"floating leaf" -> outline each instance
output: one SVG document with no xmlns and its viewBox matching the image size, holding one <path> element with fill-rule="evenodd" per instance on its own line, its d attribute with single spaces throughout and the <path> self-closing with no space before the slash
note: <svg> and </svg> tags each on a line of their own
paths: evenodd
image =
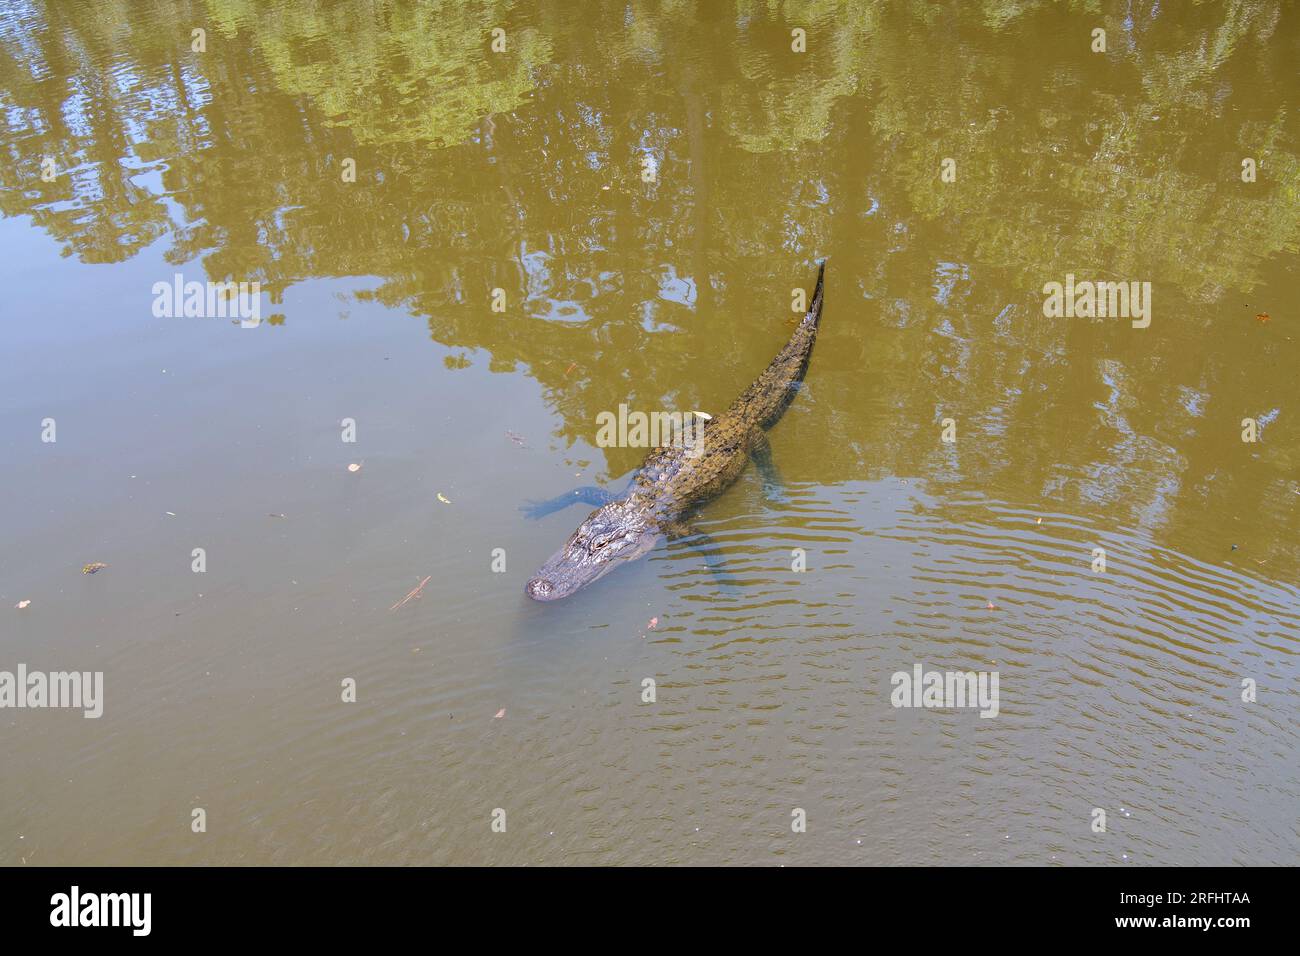
<svg viewBox="0 0 1300 956">
<path fill-rule="evenodd" d="M 1268 313 L 1258 313 L 1256 316 L 1256 320 L 1262 324 L 1270 321 L 1270 317 Z"/>
<path fill-rule="evenodd" d="M 83 574 L 93 574 L 107 567 L 107 564 L 100 562 L 94 562 L 83 566 L 82 571 Z"/>
<path fill-rule="evenodd" d="M 449 505 L 451 501 L 439 492 L 437 495 L 438 500 Z"/>
</svg>

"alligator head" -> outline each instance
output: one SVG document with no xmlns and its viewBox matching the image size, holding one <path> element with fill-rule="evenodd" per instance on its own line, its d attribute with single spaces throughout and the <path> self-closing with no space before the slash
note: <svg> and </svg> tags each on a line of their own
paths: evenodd
<svg viewBox="0 0 1300 956">
<path fill-rule="evenodd" d="M 534 600 L 551 601 L 566 597 L 599 579 L 621 564 L 637 559 L 652 550 L 662 533 L 650 507 L 645 502 L 632 498 L 611 502 L 594 511 L 578 528 L 563 547 L 547 560 L 525 587 L 525 593 Z"/>
</svg>

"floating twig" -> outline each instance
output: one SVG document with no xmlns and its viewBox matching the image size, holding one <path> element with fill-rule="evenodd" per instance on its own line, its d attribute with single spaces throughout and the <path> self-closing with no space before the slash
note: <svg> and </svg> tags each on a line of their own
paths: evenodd
<svg viewBox="0 0 1300 956">
<path fill-rule="evenodd" d="M 431 578 L 431 576 L 427 576 L 400 601 L 390 607 L 390 612 L 394 611 L 403 606 L 411 600 L 419 595 L 423 588 Z"/>
</svg>

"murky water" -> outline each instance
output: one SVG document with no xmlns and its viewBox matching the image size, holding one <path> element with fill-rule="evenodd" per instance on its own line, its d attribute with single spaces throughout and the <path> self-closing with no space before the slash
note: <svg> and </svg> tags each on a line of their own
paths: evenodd
<svg viewBox="0 0 1300 956">
<path fill-rule="evenodd" d="M 15 1 L 0 12 L 0 281 L 4 289 L 0 418 L 0 669 L 103 671 L 104 716 L 54 709 L 0 710 L 0 863 L 923 863 L 1128 864 L 1295 863 L 1299 846 L 1300 431 L 1296 425 L 1300 278 L 1300 12 L 1293 3 L 500 4 Z M 791 333 L 792 292 L 829 256 L 827 304 L 806 387 L 770 436 L 785 495 L 768 495 L 753 468 L 698 519 L 725 555 L 722 581 L 687 542 L 666 545 L 563 603 L 529 603 L 521 586 L 586 513 L 580 506 L 530 522 L 519 507 L 591 483 L 618 487 L 646 450 L 597 447 L 597 415 L 618 410 L 721 412 Z M 924 670 L 997 672 L 1000 710 L 894 708 L 891 674 Z M 1148 319 L 1045 316 L 1044 285 L 1083 280 L 1150 283 Z M 155 315 L 155 286 L 182 280 L 260 282 L 260 319 Z"/>
</svg>

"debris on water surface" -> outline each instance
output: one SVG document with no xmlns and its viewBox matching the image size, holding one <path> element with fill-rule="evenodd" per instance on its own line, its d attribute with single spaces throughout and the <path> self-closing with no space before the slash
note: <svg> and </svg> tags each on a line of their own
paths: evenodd
<svg viewBox="0 0 1300 956">
<path fill-rule="evenodd" d="M 576 367 L 577 363 L 573 361 L 564 373 L 564 377 L 568 377 L 569 373 Z"/>
<path fill-rule="evenodd" d="M 400 601 L 390 607 L 390 612 L 400 608 L 414 598 L 419 596 L 423 588 L 431 578 L 431 576 L 427 576 Z"/>
<path fill-rule="evenodd" d="M 439 492 L 437 495 L 438 500 L 446 504 L 450 504 L 452 502 L 444 496 Z"/>
<path fill-rule="evenodd" d="M 94 574 L 108 566 L 107 564 L 100 562 L 94 562 L 83 566 L 82 571 L 83 574 Z"/>
<path fill-rule="evenodd" d="M 25 599 L 18 602 L 15 606 L 15 608 L 20 609 L 24 609 L 28 607 L 31 603 L 30 599 Z"/>
<path fill-rule="evenodd" d="M 526 439 L 522 436 L 510 430 L 506 430 L 506 435 L 515 443 L 521 447 L 527 447 L 525 443 Z"/>
<path fill-rule="evenodd" d="M 354 473 L 360 470 L 363 464 L 360 463 L 350 463 L 347 467 L 348 471 Z"/>
<path fill-rule="evenodd" d="M 997 609 L 996 605 L 990 600 L 986 604 L 986 609 L 993 610 Z"/>
<path fill-rule="evenodd" d="M 1255 317 L 1258 322 L 1262 324 L 1270 321 L 1270 317 L 1268 313 L 1264 312 L 1260 312 Z"/>
<path fill-rule="evenodd" d="M 504 718 L 506 712 L 506 708 L 502 708 L 495 714 L 493 719 L 499 719 Z"/>
<path fill-rule="evenodd" d="M 654 617 L 648 622 L 647 627 L 649 629 L 656 629 L 658 622 L 658 616 Z"/>
</svg>

